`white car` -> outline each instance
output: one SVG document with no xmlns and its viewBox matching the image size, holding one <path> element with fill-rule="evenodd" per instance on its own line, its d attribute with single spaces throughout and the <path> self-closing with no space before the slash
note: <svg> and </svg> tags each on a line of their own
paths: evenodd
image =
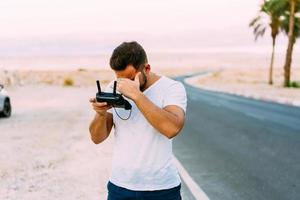
<svg viewBox="0 0 300 200">
<path fill-rule="evenodd" d="M 0 84 L 0 116 L 3 117 L 10 117 L 11 113 L 11 106 L 10 99 L 7 92 L 4 88 L 4 86 Z"/>
</svg>

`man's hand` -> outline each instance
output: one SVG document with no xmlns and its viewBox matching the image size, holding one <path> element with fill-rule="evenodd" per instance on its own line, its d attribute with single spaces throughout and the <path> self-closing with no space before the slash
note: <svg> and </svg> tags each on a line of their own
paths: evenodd
<svg viewBox="0 0 300 200">
<path fill-rule="evenodd" d="M 110 113 L 106 111 L 112 107 L 105 102 L 96 102 L 96 98 L 90 98 L 90 103 L 92 104 L 93 108 L 96 112 L 95 116 L 91 123 L 90 124 L 89 129 L 91 136 L 92 141 L 96 144 L 98 144 L 105 140 L 109 135 L 113 126 L 113 115 Z"/>
<path fill-rule="evenodd" d="M 117 82 L 117 89 L 120 93 L 129 98 L 133 100 L 135 100 L 141 93 L 140 88 L 140 84 L 139 77 L 141 73 L 142 72 L 138 72 L 135 77 L 134 81 L 131 80 L 126 78 L 119 78 Z"/>
<path fill-rule="evenodd" d="M 96 99 L 94 98 L 90 98 L 90 103 L 92 103 L 93 109 L 101 116 L 105 116 L 107 110 L 111 108 L 112 108 L 112 106 L 107 104 L 106 102 L 96 102 Z"/>
</svg>

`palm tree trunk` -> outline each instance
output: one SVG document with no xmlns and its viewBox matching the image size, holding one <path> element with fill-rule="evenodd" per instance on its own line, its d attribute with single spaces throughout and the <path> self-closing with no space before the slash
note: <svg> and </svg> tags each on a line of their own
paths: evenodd
<svg viewBox="0 0 300 200">
<path fill-rule="evenodd" d="M 269 73 L 269 84 L 272 85 L 273 83 L 273 66 L 274 62 L 275 46 L 276 39 L 274 36 L 272 39 L 272 53 L 270 66 Z"/>
<path fill-rule="evenodd" d="M 294 41 L 294 27 L 295 19 L 294 21 L 295 13 L 295 0 L 290 0 L 290 16 L 289 23 L 288 42 L 288 46 L 287 50 L 285 63 L 284 68 L 284 86 L 287 87 L 290 85 L 290 73 L 292 60 L 292 56 Z"/>
</svg>

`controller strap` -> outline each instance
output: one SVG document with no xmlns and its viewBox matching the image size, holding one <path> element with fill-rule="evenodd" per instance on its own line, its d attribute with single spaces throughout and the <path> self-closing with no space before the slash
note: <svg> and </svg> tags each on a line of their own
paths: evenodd
<svg viewBox="0 0 300 200">
<path fill-rule="evenodd" d="M 130 118 L 132 111 L 132 109 L 130 109 L 130 112 L 127 118 L 123 118 L 120 116 L 115 108 L 116 107 L 113 107 L 115 112 L 120 119 L 124 120 L 128 120 Z"/>
</svg>

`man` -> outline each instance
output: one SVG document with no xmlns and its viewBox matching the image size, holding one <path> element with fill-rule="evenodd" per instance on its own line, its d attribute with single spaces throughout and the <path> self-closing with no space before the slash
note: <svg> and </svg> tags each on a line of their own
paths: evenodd
<svg viewBox="0 0 300 200">
<path fill-rule="evenodd" d="M 148 63 L 146 52 L 137 42 L 124 42 L 114 50 L 110 60 L 110 65 L 117 77 L 117 91 L 121 93 L 132 105 L 131 111 L 120 108 L 114 108 L 106 103 L 96 102 L 95 98 L 90 99 L 93 109 L 97 112 L 90 125 L 90 129 L 91 138 L 94 143 L 98 144 L 105 140 L 109 135 L 113 126 L 115 135 L 113 159 L 112 164 L 112 173 L 109 181 L 107 185 L 108 191 L 108 200 L 134 200 L 138 199 L 157 200 L 181 200 L 180 193 L 181 181 L 173 161 L 172 144 L 172 138 L 176 136 L 183 127 L 185 119 L 186 103 L 186 94 L 184 86 L 180 83 L 164 76 L 160 76 L 151 72 L 151 67 Z M 105 91 L 112 91 L 111 83 Z"/>
</svg>

